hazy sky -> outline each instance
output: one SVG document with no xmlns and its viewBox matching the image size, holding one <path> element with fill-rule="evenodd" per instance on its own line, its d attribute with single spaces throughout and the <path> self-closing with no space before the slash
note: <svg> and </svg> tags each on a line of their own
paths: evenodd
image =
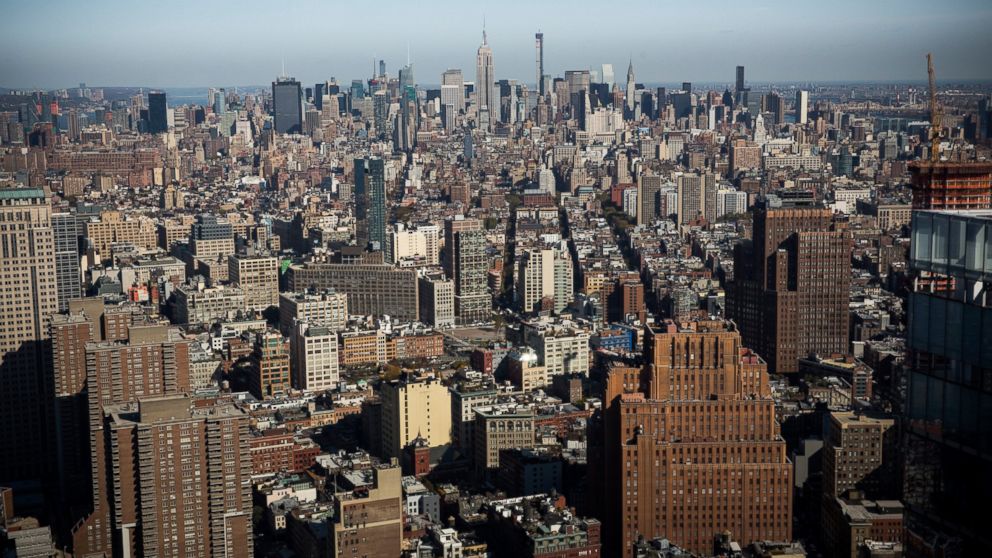
<svg viewBox="0 0 992 558">
<path fill-rule="evenodd" d="M 691 0 L 499 0 L 481 3 L 449 0 L 241 1 L 1 0 L 0 5 L 0 86 L 56 88 L 84 82 L 92 86 L 139 85 L 151 87 L 267 84 L 279 73 L 284 58 L 287 72 L 307 84 L 333 77 L 343 82 L 370 75 L 373 56 L 384 59 L 392 76 L 406 60 L 408 43 L 418 83 L 437 84 L 445 67 L 462 68 L 468 81 L 474 78 L 474 58 L 485 19 L 498 77 L 534 82 L 534 33 L 539 29 L 545 33 L 545 72 L 554 75 L 611 62 L 620 81 L 632 56 L 638 82 L 733 82 L 735 65 L 746 65 L 748 81 L 924 80 L 926 51 L 933 51 L 939 79 L 992 79 L 992 0 L 705 0 L 697 3 Z"/>
</svg>

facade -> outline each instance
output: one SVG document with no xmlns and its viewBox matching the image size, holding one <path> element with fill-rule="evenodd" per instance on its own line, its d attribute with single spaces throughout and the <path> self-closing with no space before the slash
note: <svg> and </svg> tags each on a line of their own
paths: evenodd
<svg viewBox="0 0 992 558">
<path fill-rule="evenodd" d="M 326 326 L 312 325 L 306 322 L 297 322 L 290 339 L 292 383 L 294 388 L 310 392 L 321 392 L 335 388 L 339 381 L 339 346 L 337 332 Z"/>
<path fill-rule="evenodd" d="M 910 166 L 913 195 L 913 209 L 938 210 L 971 210 L 992 208 L 992 164 L 985 162 L 968 163 L 950 162 L 932 163 L 918 160 Z"/>
<path fill-rule="evenodd" d="M 168 110 L 167 106 L 166 93 L 162 92 L 150 92 L 148 95 L 148 124 L 147 129 L 148 133 L 155 134 L 167 132 L 169 127 L 168 120 Z"/>
<path fill-rule="evenodd" d="M 447 274 L 454 281 L 455 291 L 455 309 L 456 321 L 462 325 L 487 320 L 491 317 L 491 300 L 487 286 L 488 262 L 486 254 L 487 243 L 485 233 L 481 227 L 481 222 L 476 219 L 456 219 L 445 221 L 445 269 Z"/>
<path fill-rule="evenodd" d="M 289 342 L 279 332 L 261 332 L 256 335 L 254 348 L 251 359 L 251 369 L 249 375 L 249 387 L 252 394 L 259 398 L 267 399 L 287 391 L 291 387 L 290 352 Z"/>
<path fill-rule="evenodd" d="M 289 290 L 296 292 L 314 288 L 320 290 L 329 289 L 346 294 L 349 313 L 356 315 L 388 315 L 399 320 L 416 321 L 419 314 L 416 271 L 412 269 L 397 269 L 387 265 L 365 264 L 310 263 L 290 266 L 287 272 Z"/>
<path fill-rule="evenodd" d="M 780 374 L 798 372 L 798 360 L 811 354 L 830 355 L 848 353 L 850 261 L 850 242 L 848 234 L 840 224 L 833 223 L 831 210 L 797 203 L 789 207 L 772 208 L 765 206 L 755 212 L 753 240 L 734 247 L 735 279 L 727 292 L 727 315 L 740 325 L 743 341 L 766 359 L 770 370 Z"/>
<path fill-rule="evenodd" d="M 136 517 L 140 512 L 132 506 L 124 507 L 120 498 L 130 496 L 114 489 L 119 476 L 111 467 L 112 461 L 122 459 L 117 452 L 120 447 L 133 447 L 126 443 L 121 446 L 105 416 L 106 409 L 144 399 L 190 392 L 190 377 L 189 366 L 190 342 L 176 329 L 158 325 L 132 325 L 121 332 L 105 336 L 103 340 L 88 342 L 85 347 L 88 437 L 90 453 L 89 514 L 73 528 L 73 553 L 82 556 L 111 554 L 113 549 L 134 543 Z M 104 332 L 116 330 L 106 328 L 107 316 L 104 312 Z M 91 309 L 87 314 L 94 320 L 97 312 Z"/>
<path fill-rule="evenodd" d="M 328 523 L 330 558 L 347 558 L 357 556 L 401 556 L 403 529 L 401 475 L 400 467 L 393 465 L 375 466 L 366 473 L 372 476 L 370 484 L 350 490 L 337 489 L 334 496 L 335 513 Z"/>
<path fill-rule="evenodd" d="M 58 312 L 65 312 L 68 308 L 68 301 L 82 296 L 81 272 L 76 220 L 76 216 L 71 213 L 54 213 L 51 220 L 53 234 L 55 255 L 56 285 L 58 300 Z"/>
<path fill-rule="evenodd" d="M 348 317 L 348 305 L 346 293 L 326 290 L 318 292 L 312 292 L 284 293 L 279 295 L 279 302 L 280 328 L 284 335 L 289 335 L 295 322 L 307 322 L 312 324 L 325 326 L 335 331 L 342 330 L 347 325 Z"/>
<path fill-rule="evenodd" d="M 741 339 L 732 322 L 702 320 L 677 324 L 669 320 L 656 329 L 645 330 L 645 368 L 614 367 L 608 373 L 604 406 L 605 444 L 605 496 L 609 554 L 627 556 L 640 535 L 648 539 L 665 536 L 673 543 L 694 553 L 711 553 L 715 536 L 728 530 L 743 547 L 759 540 L 790 540 L 792 519 L 792 465 L 788 462 L 785 443 L 779 431 L 764 361 L 741 346 Z"/>
<path fill-rule="evenodd" d="M 808 114 L 809 92 L 804 90 L 801 90 L 796 92 L 795 107 L 795 123 L 803 125 L 808 123 Z"/>
<path fill-rule="evenodd" d="M 228 259 L 228 280 L 238 285 L 244 293 L 245 301 L 245 309 L 263 311 L 279 304 L 279 291 L 278 258 L 271 256 L 252 256 L 230 255 Z"/>
<path fill-rule="evenodd" d="M 135 403 L 105 406 L 103 416 L 103 429 L 109 439 L 108 456 L 111 466 L 107 482 L 111 492 L 125 556 L 128 549 L 140 549 L 143 556 L 210 557 L 251 555 L 253 551 L 251 490 L 250 485 L 251 464 L 248 442 L 249 419 L 246 412 L 229 403 L 197 407 L 187 396 L 174 395 L 140 399 Z"/>
<path fill-rule="evenodd" d="M 446 328 L 455 326 L 454 283 L 440 275 L 423 275 L 418 278 L 419 305 L 420 321 L 436 328 Z"/>
<path fill-rule="evenodd" d="M 272 83 L 273 113 L 273 126 L 276 134 L 303 134 L 303 113 L 301 84 L 293 78 L 282 77 Z"/>
<path fill-rule="evenodd" d="M 186 283 L 175 290 L 175 298 L 174 305 L 176 322 L 180 324 L 209 324 L 229 319 L 237 313 L 245 309 L 245 295 L 243 290 L 237 287 L 221 286 L 207 288 L 201 280 Z"/>
<path fill-rule="evenodd" d="M 856 490 L 873 498 L 887 497 L 897 493 L 895 486 L 896 473 L 894 466 L 896 443 L 895 420 L 860 415 L 850 412 L 832 412 L 825 421 L 824 442 L 822 462 L 824 496 L 828 499 L 845 495 L 849 490 Z"/>
<path fill-rule="evenodd" d="M 523 328 L 524 336 L 524 343 L 535 350 L 539 357 L 539 362 L 544 365 L 549 380 L 558 375 L 576 373 L 584 376 L 588 374 L 590 365 L 589 333 L 569 326 L 540 324 L 539 322 L 535 325 L 524 324 Z"/>
<path fill-rule="evenodd" d="M 569 252 L 559 249 L 532 249 L 523 253 L 518 260 L 516 295 L 519 310 L 524 313 L 537 312 L 541 310 L 543 301 L 549 298 L 553 303 L 554 312 L 561 312 L 571 303 L 573 294 L 573 279 L 571 258 Z"/>
<path fill-rule="evenodd" d="M 474 456 L 476 473 L 479 478 L 494 478 L 500 467 L 500 454 L 502 450 L 518 448 L 532 448 L 535 444 L 534 412 L 529 408 L 500 405 L 475 408 L 474 443 Z"/>
<path fill-rule="evenodd" d="M 0 481 L 19 479 L 35 479 L 45 469 L 43 448 L 46 417 L 42 415 L 45 360 L 44 342 L 48 337 L 45 317 L 55 312 L 58 306 L 58 289 L 50 194 L 41 188 L 16 188 L 2 187 L 0 192 L 0 284 L 3 295 L 0 299 L 0 375 L 4 383 L 0 393 L 0 456 Z"/>
<path fill-rule="evenodd" d="M 355 159 L 355 201 L 356 233 L 359 247 L 371 246 L 375 250 L 384 250 L 386 246 L 386 195 L 384 162 L 381 158 Z"/>
<path fill-rule="evenodd" d="M 908 374 L 902 428 L 907 433 L 900 446 L 903 461 L 903 496 L 907 511 L 907 537 L 942 551 L 956 547 L 962 556 L 992 554 L 992 537 L 984 520 L 992 466 L 992 423 L 987 418 L 987 411 L 992 408 L 992 393 L 986 371 L 992 368 L 992 312 L 986 286 L 992 279 L 992 211 L 917 211 L 913 213 L 910 261 L 914 279 L 908 306 Z"/>
<path fill-rule="evenodd" d="M 433 448 L 450 444 L 452 427 L 451 412 L 451 396 L 447 388 L 435 378 L 426 379 L 405 379 L 384 383 L 382 387 L 382 454 L 386 457 L 399 458 L 403 448 L 418 437 L 423 438 Z"/>
</svg>

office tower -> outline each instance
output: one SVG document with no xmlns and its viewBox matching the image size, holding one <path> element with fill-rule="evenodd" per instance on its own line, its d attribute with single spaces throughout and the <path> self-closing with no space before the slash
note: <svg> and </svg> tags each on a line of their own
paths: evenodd
<svg viewBox="0 0 992 558">
<path fill-rule="evenodd" d="M 58 301 L 58 311 L 63 312 L 68 309 L 68 301 L 80 297 L 82 292 L 80 265 L 76 219 L 75 215 L 71 213 L 54 213 L 51 218 L 55 255 L 56 286 Z"/>
<path fill-rule="evenodd" d="M 523 313 L 529 313 L 547 311 L 562 312 L 573 300 L 573 276 L 570 254 L 560 249 L 531 249 L 520 255 L 516 276 L 517 280 L 515 297 L 518 309 Z"/>
<path fill-rule="evenodd" d="M 0 187 L 0 282 L 3 292 L 0 303 L 0 421 L 0 482 L 18 479 L 39 479 L 46 468 L 43 446 L 46 418 L 42 415 L 45 375 L 45 343 L 48 337 L 46 321 L 58 308 L 57 272 L 50 193 L 41 188 L 6 187 Z"/>
<path fill-rule="evenodd" d="M 642 174 L 638 176 L 637 189 L 637 210 L 635 215 L 637 224 L 650 224 L 655 218 L 659 216 L 659 195 L 662 184 L 662 177 L 655 175 L 644 175 Z"/>
<path fill-rule="evenodd" d="M 798 359 L 812 354 L 827 355 L 848 353 L 849 291 L 851 265 L 849 236 L 842 223 L 833 223 L 831 210 L 803 201 L 781 201 L 781 207 L 775 207 L 770 199 L 755 211 L 752 241 L 734 246 L 735 278 L 728 291 L 727 314 L 739 324 L 744 342 L 765 357 L 771 371 L 781 374 L 798 372 Z"/>
<path fill-rule="evenodd" d="M 556 376 L 570 374 L 588 375 L 590 362 L 590 352 L 589 343 L 590 335 L 587 331 L 566 325 L 550 325 L 540 322 L 525 322 L 522 333 L 524 344 L 535 350 L 539 357 L 539 361 L 546 369 L 548 378 L 552 379 Z"/>
<path fill-rule="evenodd" d="M 682 84 L 681 88 L 683 92 L 690 94 L 692 93 L 692 86 L 691 82 L 682 82 Z"/>
<path fill-rule="evenodd" d="M 419 321 L 437 328 L 453 327 L 455 323 L 454 298 L 454 284 L 451 280 L 443 278 L 443 274 L 426 274 L 418 277 Z"/>
<path fill-rule="evenodd" d="M 196 216 L 196 222 L 192 224 L 190 231 L 190 246 L 192 254 L 197 258 L 203 260 L 214 260 L 219 257 L 232 254 L 235 248 L 233 227 L 227 219 L 208 214 L 201 214 Z"/>
<path fill-rule="evenodd" d="M 992 554 L 992 535 L 985 520 L 992 466 L 992 424 L 988 413 L 992 406 L 988 370 L 992 369 L 992 313 L 987 285 L 992 279 L 992 220 L 987 211 L 913 211 L 911 226 L 910 267 L 915 280 L 908 301 L 908 380 L 901 427 L 907 433 L 900 447 L 904 463 L 903 496 L 907 509 L 907 544 L 934 545 L 935 555 L 955 548 L 959 556 L 980 556 Z"/>
<path fill-rule="evenodd" d="M 414 67 L 412 63 L 408 62 L 406 66 L 400 68 L 398 79 L 401 95 L 405 92 L 408 87 L 415 87 Z"/>
<path fill-rule="evenodd" d="M 772 92 L 765 95 L 765 110 L 774 114 L 774 125 L 781 126 L 785 121 L 785 103 L 783 98 L 776 93 Z"/>
<path fill-rule="evenodd" d="M 483 34 L 483 42 L 477 52 L 476 75 L 477 105 L 480 115 L 484 108 L 491 114 L 498 113 L 499 103 L 495 83 L 495 76 L 493 52 L 487 42 L 487 36 L 484 29 Z M 491 120 L 486 129 L 491 130 Z"/>
<path fill-rule="evenodd" d="M 739 93 L 745 90 L 745 67 L 740 65 L 736 67 L 736 79 L 735 92 Z"/>
<path fill-rule="evenodd" d="M 355 315 L 388 315 L 398 320 L 414 321 L 418 315 L 418 303 L 416 269 L 398 269 L 388 265 L 332 263 L 311 263 L 303 265 L 293 265 L 286 271 L 289 291 L 297 292 L 312 288 L 320 290 L 331 289 L 347 295 L 348 312 Z"/>
<path fill-rule="evenodd" d="M 373 250 L 383 250 L 386 245 L 386 202 L 384 161 L 380 158 L 355 159 L 354 165 L 356 210 L 356 232 L 358 244 L 362 248 L 369 247 Z"/>
<path fill-rule="evenodd" d="M 384 60 L 380 59 L 378 63 L 378 76 L 381 77 L 385 77 L 386 75 L 386 65 Z"/>
<path fill-rule="evenodd" d="M 565 78 L 568 88 L 568 101 L 571 108 L 571 117 L 577 119 L 583 118 L 586 106 L 585 97 L 590 88 L 590 75 L 588 70 L 572 70 L 565 72 Z"/>
<path fill-rule="evenodd" d="M 232 255 L 228 258 L 228 280 L 232 283 L 238 285 L 245 295 L 245 309 L 261 311 L 279 305 L 279 261 L 277 257 L 271 256 L 258 256 Z"/>
<path fill-rule="evenodd" d="M 441 89 L 441 101 L 442 105 L 449 105 L 453 106 L 456 112 L 464 109 L 465 102 L 464 93 L 464 84 L 462 72 L 458 69 L 448 69 L 442 74 Z"/>
<path fill-rule="evenodd" d="M 333 490 L 334 514 L 328 521 L 328 540 L 330 556 L 337 558 L 357 556 L 401 556 L 403 546 L 403 494 L 401 486 L 401 470 L 398 465 L 376 465 L 370 469 L 354 470 L 353 474 L 343 475 L 344 479 L 368 479 L 358 486 L 329 486 Z"/>
<path fill-rule="evenodd" d="M 318 111 L 322 111 L 323 107 L 323 98 L 326 93 L 327 87 L 326 82 L 315 83 L 314 90 L 314 104 Z"/>
<path fill-rule="evenodd" d="M 712 552 L 714 537 L 728 530 L 743 548 L 759 540 L 787 541 L 791 539 L 792 508 L 792 466 L 787 459 L 785 442 L 780 435 L 765 365 L 761 358 L 743 347 L 733 322 L 704 320 L 676 323 L 668 319 L 656 329 L 648 327 L 645 333 L 645 368 L 615 367 L 608 372 L 604 405 L 605 525 L 612 556 L 629 556 L 637 538 L 664 537 L 685 550 L 705 555 Z"/>
<path fill-rule="evenodd" d="M 808 91 L 801 90 L 796 93 L 795 106 L 795 122 L 798 124 L 806 124 L 808 120 Z"/>
<path fill-rule="evenodd" d="M 308 291 L 293 293 L 284 293 L 279 295 L 279 320 L 281 332 L 285 335 L 290 335 L 296 322 L 305 322 L 328 327 L 335 331 L 344 329 L 348 320 L 348 302 L 346 293 L 327 290 L 322 291 Z"/>
<path fill-rule="evenodd" d="M 303 130 L 303 112 L 301 84 L 293 78 L 285 77 L 280 77 L 272 83 L 273 113 L 273 128 L 276 134 L 301 134 Z"/>
<path fill-rule="evenodd" d="M 249 437 L 248 413 L 231 403 L 199 404 L 182 394 L 138 399 L 134 402 L 104 406 L 100 423 L 110 442 L 107 448 L 108 470 L 107 486 L 120 534 L 119 555 L 128 556 L 137 548 L 142 556 L 249 556 L 253 553 Z"/>
<path fill-rule="evenodd" d="M 290 339 L 292 384 L 295 389 L 317 393 L 333 389 L 338 385 L 339 377 L 338 335 L 331 327 L 320 325 L 312 325 L 306 322 L 298 322 L 292 332 Z"/>
<path fill-rule="evenodd" d="M 868 498 L 890 498 L 898 494 L 895 487 L 894 452 L 897 446 L 895 423 L 893 419 L 879 418 L 848 412 L 833 411 L 824 421 L 822 469 L 823 473 L 823 493 L 826 500 L 842 496 L 851 489 L 860 491 Z"/>
<path fill-rule="evenodd" d="M 168 132 L 168 112 L 166 100 L 166 93 L 162 92 L 150 92 L 148 95 L 148 123 L 147 132 L 153 134 Z"/>
<path fill-rule="evenodd" d="M 544 82 L 543 78 L 544 74 L 544 62 L 543 39 L 543 33 L 539 32 L 535 34 L 536 58 L 536 90 L 539 96 L 543 96 L 547 93 L 544 88 Z"/>
<path fill-rule="evenodd" d="M 364 81 L 360 80 L 353 80 L 351 86 L 350 93 L 351 91 L 351 98 L 353 105 L 353 110 L 358 110 L 354 107 L 354 103 L 364 98 L 365 94 L 365 90 Z"/>
<path fill-rule="evenodd" d="M 488 262 L 486 255 L 486 238 L 479 219 L 455 219 L 445 221 L 445 255 L 444 264 L 446 275 L 453 280 L 455 287 L 455 312 L 458 323 L 463 324 L 489 320 L 491 314 L 491 302 L 487 287 Z"/>
<path fill-rule="evenodd" d="M 226 103 L 226 92 L 224 88 L 222 88 L 214 93 L 213 104 L 213 112 L 217 115 L 222 115 L 226 113 L 227 106 Z"/>
<path fill-rule="evenodd" d="M 290 355 L 290 342 L 277 332 L 257 332 L 251 359 L 251 369 L 249 373 L 249 389 L 255 397 L 268 399 L 285 393 L 291 386 Z"/>
<path fill-rule="evenodd" d="M 81 556 L 109 554 L 116 548 L 135 548 L 135 524 L 140 511 L 122 505 L 120 498 L 131 496 L 121 492 L 118 483 L 125 480 L 126 472 L 115 471 L 116 456 L 122 441 L 114 436 L 113 428 L 104 421 L 105 411 L 112 406 L 135 402 L 140 399 L 181 393 L 190 391 L 189 353 L 191 343 L 176 329 L 158 325 L 120 325 L 116 334 L 108 336 L 106 328 L 110 322 L 103 318 L 105 331 L 102 340 L 88 343 L 85 348 L 91 476 L 91 512 L 73 528 L 73 553 Z M 86 315 L 95 320 L 96 309 L 91 309 Z"/>
<path fill-rule="evenodd" d="M 382 413 L 382 446 L 381 450 L 383 457 L 399 457 L 402 449 L 416 438 L 423 438 L 431 448 L 446 446 L 451 443 L 451 396 L 448 388 L 437 379 L 431 377 L 424 379 L 404 378 L 383 383 L 381 387 Z"/>
</svg>

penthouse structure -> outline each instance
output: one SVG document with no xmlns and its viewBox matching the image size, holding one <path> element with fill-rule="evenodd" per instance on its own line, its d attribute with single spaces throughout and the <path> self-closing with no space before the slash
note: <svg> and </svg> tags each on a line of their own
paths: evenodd
<svg viewBox="0 0 992 558">
<path fill-rule="evenodd" d="M 741 346 L 741 337 L 732 322 L 703 320 L 679 323 L 668 320 L 657 329 L 648 328 L 645 333 L 645 368 L 615 367 L 608 372 L 604 409 L 605 443 L 605 473 L 604 498 L 609 551 L 618 556 L 629 555 L 638 537 L 664 537 L 695 553 L 710 553 L 715 535 L 729 530 L 743 546 L 759 540 L 787 540 L 791 539 L 792 471 L 777 421 L 764 360 Z"/>
</svg>

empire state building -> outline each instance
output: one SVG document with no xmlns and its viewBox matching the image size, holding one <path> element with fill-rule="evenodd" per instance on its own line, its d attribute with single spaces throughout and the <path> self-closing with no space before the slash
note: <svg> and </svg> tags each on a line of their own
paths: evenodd
<svg viewBox="0 0 992 558">
<path fill-rule="evenodd" d="M 480 118 L 480 128 L 484 123 L 486 130 L 491 130 L 494 113 L 498 115 L 499 105 L 499 98 L 496 93 L 495 82 L 495 75 L 493 53 L 487 42 L 486 32 L 483 30 L 483 42 L 477 52 L 476 80 L 478 107 Z M 484 108 L 490 116 L 483 122 L 482 118 Z"/>
</svg>

